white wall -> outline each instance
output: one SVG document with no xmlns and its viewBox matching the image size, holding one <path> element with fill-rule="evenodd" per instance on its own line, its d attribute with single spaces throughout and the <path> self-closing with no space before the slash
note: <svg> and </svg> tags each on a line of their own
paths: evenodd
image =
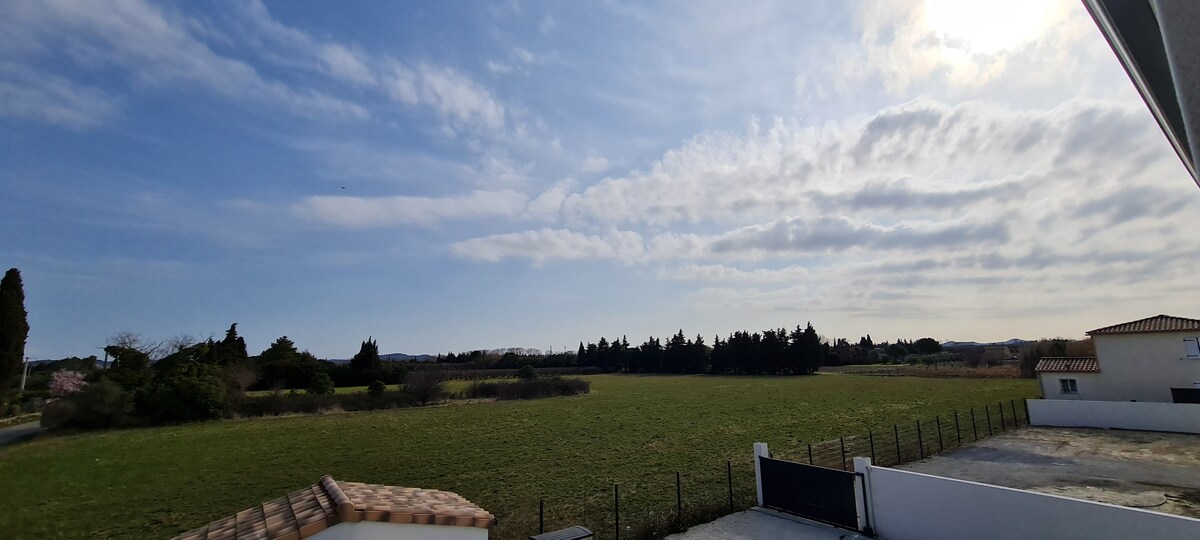
<svg viewBox="0 0 1200 540">
<path fill-rule="evenodd" d="M 1149 334 L 1133 334 L 1099 335 L 1093 337 L 1102 377 L 1094 392 L 1088 394 L 1084 399 L 1099 400 L 1172 402 L 1170 387 L 1192 387 L 1194 383 L 1200 382 L 1200 358 L 1184 358 L 1185 352 L 1183 338 L 1196 337 L 1196 333 L 1153 333 Z M 1044 394 L 1048 399 L 1056 394 Z"/>
<path fill-rule="evenodd" d="M 310 537 L 315 540 L 488 540 L 488 528 L 440 525 L 385 523 L 370 521 L 363 522 L 349 523 L 345 522 L 337 524 Z"/>
<path fill-rule="evenodd" d="M 1150 402 L 1108 401 L 1071 401 L 1055 399 L 1027 400 L 1031 425 L 1040 426 L 1108 428 L 1189 433 L 1200 433 L 1200 404 L 1185 404 Z"/>
<path fill-rule="evenodd" d="M 888 540 L 1031 539 L 1052 538 L 1056 540 L 1179 539 L 1200 538 L 1200 520 L 1148 511 L 945 478 L 886 468 L 870 466 L 867 479 L 871 520 L 879 537 Z"/>
<path fill-rule="evenodd" d="M 1043 396 L 1047 399 L 1080 400 L 1091 400 L 1100 399 L 1102 384 L 1101 377 L 1105 374 L 1099 373 L 1055 373 L 1043 372 L 1038 374 Z M 1076 379 L 1079 393 L 1076 395 L 1062 394 L 1059 379 Z"/>
</svg>

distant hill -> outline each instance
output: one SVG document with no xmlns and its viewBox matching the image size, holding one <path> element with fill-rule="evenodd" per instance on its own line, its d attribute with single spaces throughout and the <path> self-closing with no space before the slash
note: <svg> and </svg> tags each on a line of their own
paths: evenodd
<svg viewBox="0 0 1200 540">
<path fill-rule="evenodd" d="M 942 343 L 943 348 L 949 349 L 956 348 L 974 347 L 995 346 L 1020 346 L 1029 341 L 1027 340 L 1015 338 L 1000 342 L 988 342 L 984 343 L 971 341 L 960 342 L 956 341 L 947 341 Z"/>
<path fill-rule="evenodd" d="M 403 353 L 380 354 L 381 360 L 388 361 L 403 361 L 420 362 L 433 361 L 437 358 L 432 355 L 425 354 L 415 355 L 411 355 Z M 335 363 L 349 363 L 351 359 L 328 359 L 328 361 Z"/>
<path fill-rule="evenodd" d="M 437 358 L 432 355 L 425 354 L 415 355 L 411 355 L 403 353 L 391 353 L 381 355 L 381 360 L 396 361 L 414 361 L 418 362 L 433 361 Z"/>
</svg>

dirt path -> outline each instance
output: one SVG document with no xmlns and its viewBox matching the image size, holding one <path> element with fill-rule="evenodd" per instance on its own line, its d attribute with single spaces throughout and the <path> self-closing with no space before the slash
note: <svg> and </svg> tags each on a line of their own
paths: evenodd
<svg viewBox="0 0 1200 540">
<path fill-rule="evenodd" d="M 0 446 L 4 446 L 24 439 L 32 436 L 42 430 L 40 423 L 36 421 L 0 429 Z"/>
</svg>

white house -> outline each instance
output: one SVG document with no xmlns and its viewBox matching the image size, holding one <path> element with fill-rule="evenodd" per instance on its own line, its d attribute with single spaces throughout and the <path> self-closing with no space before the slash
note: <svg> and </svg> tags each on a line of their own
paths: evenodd
<svg viewBox="0 0 1200 540">
<path fill-rule="evenodd" d="M 1200 392 L 1200 375 L 1200 320 L 1162 315 L 1092 330 L 1086 333 L 1094 340 L 1096 358 L 1045 357 L 1036 367 L 1044 398 L 1054 400 L 1121 401 L 1168 402 L 1195 399 L 1183 396 Z"/>
<path fill-rule="evenodd" d="M 352 482 L 336 481 L 327 474 L 316 484 L 253 507 L 178 536 L 175 540 L 235 540 L 239 539 L 296 540 L 310 538 L 314 540 L 487 540 L 489 531 L 496 522 L 494 516 L 456 494 L 448 492 Z"/>
</svg>

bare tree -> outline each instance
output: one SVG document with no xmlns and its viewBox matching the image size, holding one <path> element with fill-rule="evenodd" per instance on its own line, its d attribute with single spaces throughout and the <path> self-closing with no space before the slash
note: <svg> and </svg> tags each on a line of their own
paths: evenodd
<svg viewBox="0 0 1200 540">
<path fill-rule="evenodd" d="M 199 342 L 199 339 L 195 336 L 185 333 L 181 333 L 167 339 L 165 343 L 165 346 L 169 353 L 175 353 L 192 346 Z"/>
<path fill-rule="evenodd" d="M 1096 355 L 1094 343 L 1092 338 L 1088 337 L 1081 340 L 1075 340 L 1071 341 L 1066 344 L 1066 355 L 1074 357 L 1091 357 Z"/>
<path fill-rule="evenodd" d="M 165 356 L 167 349 L 165 342 L 161 341 L 154 341 L 146 339 L 140 334 L 132 331 L 125 330 L 116 333 L 108 339 L 106 345 L 133 349 L 141 352 L 145 354 L 152 360 L 157 360 Z"/>
<path fill-rule="evenodd" d="M 1020 360 L 1019 362 L 1021 377 L 1026 378 L 1036 378 L 1036 367 L 1043 356 L 1043 347 L 1041 342 L 1030 342 L 1025 344 L 1020 355 Z"/>
<path fill-rule="evenodd" d="M 226 375 L 229 382 L 238 393 L 243 393 L 257 381 L 257 374 L 251 369 L 241 366 L 235 366 L 227 369 Z"/>
<path fill-rule="evenodd" d="M 419 370 L 408 375 L 405 384 L 405 390 L 409 393 L 422 405 L 442 400 L 445 393 L 445 376 L 443 372 L 432 370 Z"/>
</svg>

